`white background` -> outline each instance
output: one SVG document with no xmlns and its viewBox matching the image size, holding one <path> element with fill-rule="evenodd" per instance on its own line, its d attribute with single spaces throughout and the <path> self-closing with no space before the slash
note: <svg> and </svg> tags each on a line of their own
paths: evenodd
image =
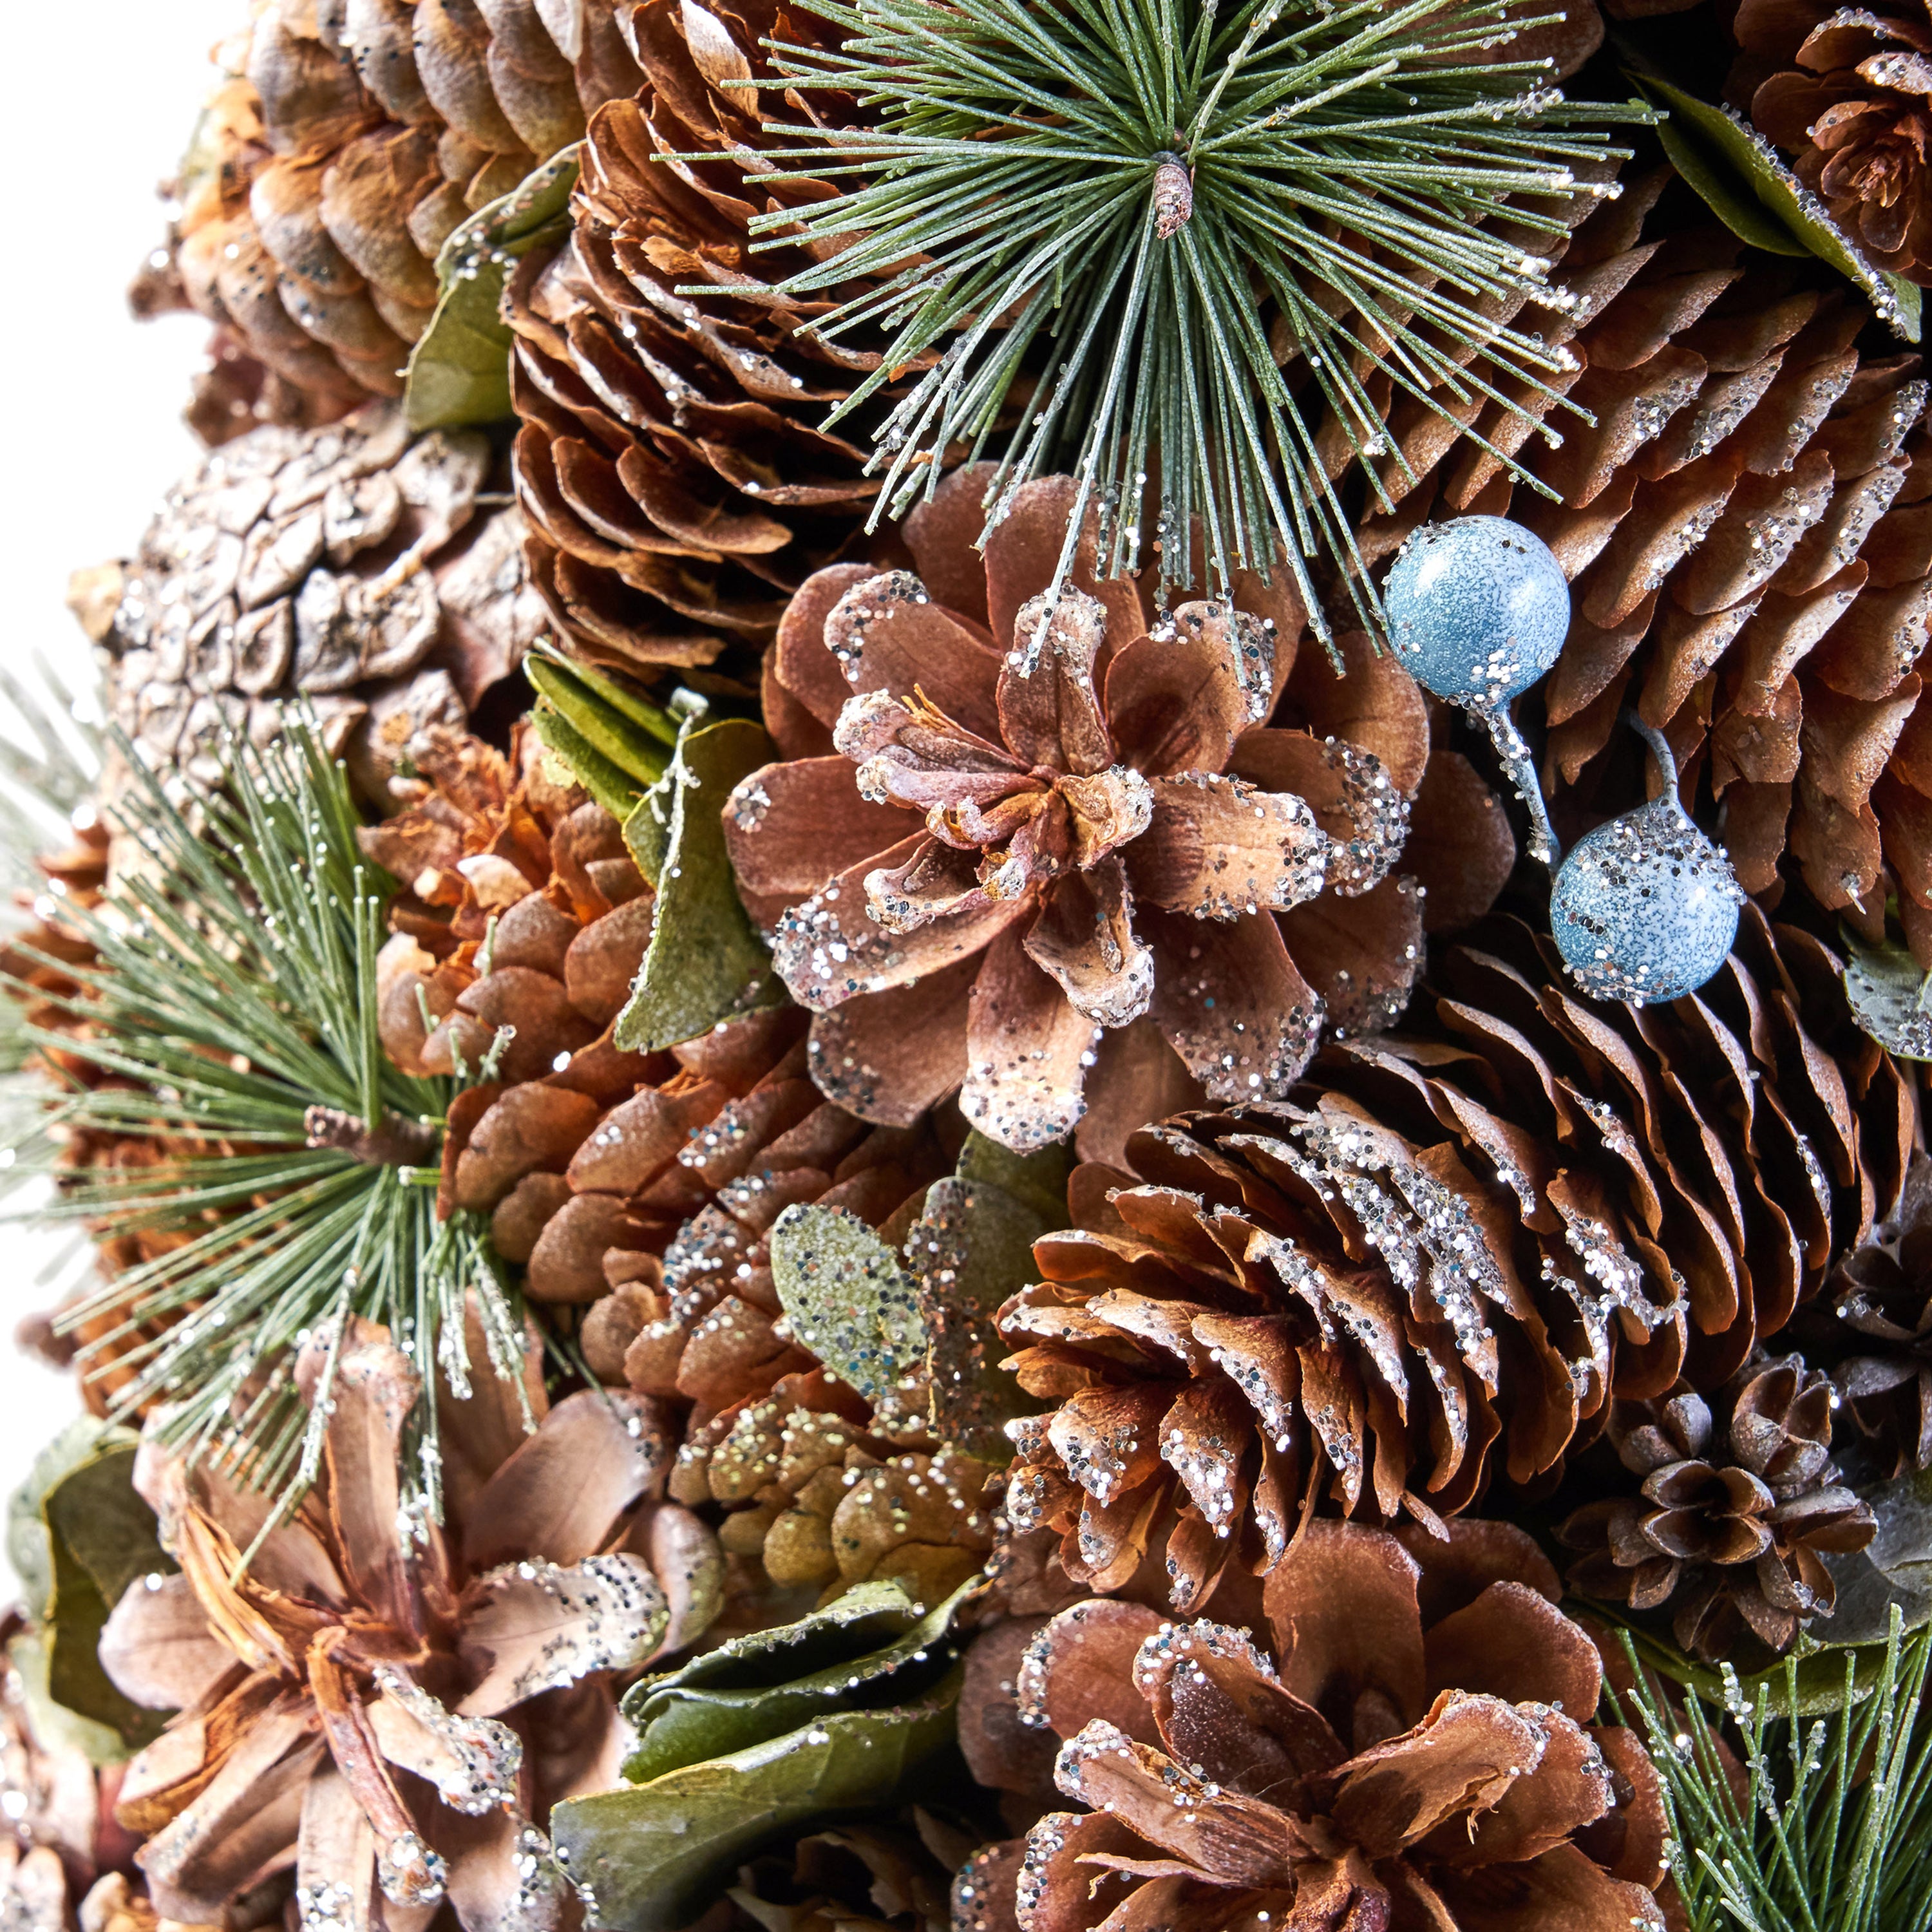
<svg viewBox="0 0 1932 1932">
<path fill-rule="evenodd" d="M 91 679 L 88 649 L 63 602 L 70 570 L 131 552 L 164 490 L 198 452 L 179 415 L 208 332 L 199 317 L 176 316 L 138 326 L 128 316 L 124 289 L 165 227 L 155 185 L 172 173 L 215 76 L 208 50 L 247 20 L 248 0 L 98 0 L 92 8 L 8 6 L 8 133 L 18 171 L 14 222 L 0 260 L 0 362 L 6 435 L 0 470 L 0 563 L 4 584 L 0 653 L 16 669 L 42 655 L 72 683 Z M 50 1243 L 0 1226 L 0 1498 L 12 1491 L 39 1448 L 78 1408 L 68 1380 L 11 1351 L 13 1324 L 37 1304 L 34 1277 L 54 1251 Z M 12 1594 L 13 1578 L 0 1553 L 0 1602 Z"/>
</svg>

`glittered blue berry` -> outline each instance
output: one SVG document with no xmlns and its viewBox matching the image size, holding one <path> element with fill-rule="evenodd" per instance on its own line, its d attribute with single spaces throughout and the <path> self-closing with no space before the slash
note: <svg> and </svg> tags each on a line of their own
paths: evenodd
<svg viewBox="0 0 1932 1932">
<path fill-rule="evenodd" d="M 1698 989 L 1718 970 L 1733 946 L 1743 896 L 1725 856 L 1693 823 L 1678 803 L 1673 784 L 1658 799 L 1594 829 L 1572 849 L 1557 872 L 1551 896 L 1551 931 L 1574 980 L 1592 996 L 1642 1004 L 1674 1000 Z"/>
<path fill-rule="evenodd" d="M 1401 549 L 1384 581 L 1382 600 L 1396 658 L 1425 689 L 1445 700 L 1491 710 L 1502 706 L 1530 687 L 1556 662 L 1568 632 L 1570 607 L 1568 584 L 1554 556 L 1539 538 L 1509 519 L 1473 515 L 1416 530 Z"/>
</svg>

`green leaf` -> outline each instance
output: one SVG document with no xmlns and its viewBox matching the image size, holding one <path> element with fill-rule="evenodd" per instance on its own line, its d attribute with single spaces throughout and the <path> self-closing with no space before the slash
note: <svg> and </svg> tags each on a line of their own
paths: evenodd
<svg viewBox="0 0 1932 1932">
<path fill-rule="evenodd" d="M 531 250 L 569 232 L 568 201 L 579 172 L 579 146 L 573 144 L 540 165 L 518 188 L 472 214 L 450 234 L 439 254 L 436 268 L 441 293 L 428 328 L 410 355 L 405 393 L 405 411 L 410 428 L 418 430 L 488 424 L 512 416 L 509 376 L 512 332 L 499 314 L 501 294 L 511 264 Z"/>
<path fill-rule="evenodd" d="M 1837 225 L 1820 201 L 1783 163 L 1775 151 L 1754 128 L 1723 106 L 1706 102 L 1655 75 L 1628 65 L 1624 73 L 1652 103 L 1670 110 L 1658 132 L 1676 170 L 1732 231 L 1750 245 L 1788 256 L 1814 256 L 1838 269 L 1860 289 L 1882 321 L 1904 340 L 1919 340 L 1918 303 L 1902 300 L 1898 280 L 1873 268 Z"/>
<path fill-rule="evenodd" d="M 768 956 L 737 893 L 727 851 L 721 814 L 724 802 L 738 782 L 770 759 L 773 747 L 760 726 L 738 719 L 703 724 L 694 719 L 684 729 L 667 778 L 672 787 L 652 938 L 629 1002 L 616 1022 L 615 1042 L 622 1051 L 658 1051 L 701 1034 L 722 1019 L 783 1002 L 784 992 L 770 974 Z"/>
<path fill-rule="evenodd" d="M 47 1526 L 42 1514 L 43 1502 L 56 1484 L 109 1443 L 137 1441 L 134 1432 L 86 1414 L 76 1418 L 38 1453 L 26 1479 L 8 1499 L 6 1552 L 21 1588 L 24 1606 L 36 1623 L 44 1619 L 53 1588 L 52 1561 Z"/>
<path fill-rule="evenodd" d="M 1847 962 L 1844 976 L 1846 994 L 1855 1020 L 1871 1038 L 1900 1058 L 1919 1060 L 1932 1060 L 1932 976 L 1922 971 L 1904 945 L 1889 938 L 1881 947 L 1868 948 L 1846 935 Z"/>
<path fill-rule="evenodd" d="M 49 1694 L 58 1705 L 116 1732 L 129 1750 L 137 1750 L 160 1734 L 162 1715 L 131 1703 L 111 1682 L 100 1662 L 98 1647 L 106 1619 L 129 1585 L 142 1575 L 175 1568 L 161 1548 L 155 1514 L 132 1486 L 136 1444 L 125 1430 L 119 1430 L 49 1487 L 40 1504 L 51 1562 L 52 1588 L 44 1617 Z"/>
<path fill-rule="evenodd" d="M 770 1236 L 770 1264 L 775 1286 L 795 1338 L 831 1372 L 875 1404 L 904 1406 L 907 1396 L 922 1384 L 929 1341 L 916 1285 L 890 1246 L 862 1220 L 842 1208 L 795 1204 L 780 1214 Z"/>
<path fill-rule="evenodd" d="M 625 1714 L 638 1729 L 638 1739 L 623 1768 L 627 1780 L 643 1784 L 675 1769 L 771 1740 L 808 1724 L 832 1710 L 879 1708 L 907 1701 L 928 1690 L 951 1666 L 953 1648 L 946 1641 L 964 1591 L 924 1617 L 897 1582 L 856 1585 L 827 1606 L 794 1624 L 734 1640 L 668 1675 L 635 1685 L 624 1700 Z"/>
<path fill-rule="evenodd" d="M 957 1766 L 951 1754 L 961 1678 L 951 1621 L 976 1582 L 922 1619 L 896 1585 L 864 1585 L 800 1623 L 738 1640 L 630 1693 L 625 1708 L 641 1732 L 626 1775 L 644 1781 L 559 1804 L 550 1821 L 560 1864 L 589 1895 L 592 1925 L 637 1932 L 675 1932 L 702 1913 L 739 1864 L 770 1838 L 806 1826 L 905 1799 Z"/>
<path fill-rule="evenodd" d="M 37 1629 L 20 1632 L 6 1646 L 6 1658 L 18 1672 L 33 1736 L 48 1746 L 70 1748 L 99 1768 L 123 1763 L 131 1754 L 125 1739 L 114 1728 L 82 1716 L 56 1701 L 49 1693 L 47 1643 L 44 1633 Z"/>
<path fill-rule="evenodd" d="M 928 1366 L 933 1426 L 941 1437 L 988 1460 L 1004 1460 L 1010 1451 L 1002 1430 L 1005 1422 L 1036 1408 L 1011 1373 L 997 1366 L 1006 1351 L 993 1321 L 1000 1304 L 1035 1277 L 1031 1248 L 1036 1240 L 1068 1225 L 1065 1187 L 1072 1164 L 1070 1151 L 1060 1146 L 1018 1155 L 974 1131 L 963 1148 L 956 1172 L 928 1190 L 922 1216 L 909 1233 L 906 1249 L 930 1343 Z"/>
<path fill-rule="evenodd" d="M 525 670 L 546 708 L 566 722 L 578 742 L 587 747 L 602 764 L 598 769 L 620 774 L 626 805 L 612 813 L 622 820 L 638 796 L 662 778 L 680 734 L 679 721 L 616 677 L 546 655 L 535 654 L 525 661 Z M 598 788 L 587 775 L 581 780 L 596 795 Z M 556 744 L 559 755 L 573 763 L 572 754 Z"/>
</svg>

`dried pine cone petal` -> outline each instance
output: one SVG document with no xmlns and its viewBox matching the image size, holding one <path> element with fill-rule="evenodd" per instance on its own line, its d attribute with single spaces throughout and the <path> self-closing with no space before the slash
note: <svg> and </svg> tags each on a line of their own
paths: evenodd
<svg viewBox="0 0 1932 1932">
<path fill-rule="evenodd" d="M 487 439 L 466 431 L 412 436 L 395 406 L 376 403 L 316 430 L 262 428 L 223 444 L 173 488 L 120 576 L 118 602 L 90 598 L 94 632 L 110 656 L 109 703 L 114 718 L 152 767 L 202 785 L 220 782 L 226 736 L 274 736 L 286 702 L 306 700 L 368 796 L 388 803 L 388 782 L 434 728 L 460 728 L 487 691 L 514 670 L 544 622 L 521 566 L 518 513 L 481 507 L 494 461 Z"/>
<path fill-rule="evenodd" d="M 1572 1588 L 1644 1611 L 1671 1610 L 1676 1641 L 1711 1663 L 1788 1649 L 1804 1624 L 1832 1612 L 1836 1592 L 1822 1556 L 1862 1549 L 1876 1532 L 1871 1509 L 1839 1484 L 1830 1454 L 1834 1393 L 1830 1378 L 1795 1355 L 1772 1358 L 1755 1354 L 1708 1406 L 1682 1382 L 1659 1398 L 1613 1400 L 1607 1433 L 1627 1472 L 1641 1478 L 1641 1504 L 1612 1496 L 1574 1512 L 1558 1529 L 1559 1540 L 1581 1554 L 1569 1574 Z M 1654 1466 L 1654 1445 L 1672 1434 L 1674 1418 L 1693 1404 L 1714 1416 L 1695 1457 Z"/>
<path fill-rule="evenodd" d="M 1822 1286 L 1828 1265 L 1897 1201 L 1918 1126 L 1913 1091 L 1890 1058 L 1871 1048 L 1851 1086 L 1828 1050 L 1847 1051 L 1850 1016 L 1810 940 L 1745 912 L 1738 951 L 1699 1001 L 1644 1010 L 1578 1001 L 1564 989 L 1553 952 L 1513 921 L 1495 920 L 1438 960 L 1423 1000 L 1398 1031 L 1326 1049 L 1288 1104 L 1182 1115 L 1130 1140 L 1127 1173 L 1091 1165 L 1075 1175 L 1076 1230 L 1036 1244 L 1040 1280 L 1010 1300 L 1000 1317 L 1022 1384 L 1053 1408 L 1011 1430 L 1018 1452 L 1006 1496 L 1008 1599 L 1018 1608 L 1051 1606 L 1054 1577 L 1192 1612 L 1276 1564 L 1310 1512 L 1431 1523 L 1468 1508 L 1496 1474 L 1540 1492 L 1616 1412 L 1612 1396 L 1652 1406 L 1611 1430 L 1666 1533 L 1640 1546 L 1640 1512 L 1600 1510 L 1598 1526 L 1652 1590 L 1668 1593 L 1682 1549 L 1670 1511 L 1710 1508 L 1691 1471 L 1714 1452 L 1712 1412 L 1679 1376 L 1720 1383 Z M 1754 1384 L 1720 1505 L 1751 1520 L 1815 1487 L 1828 1436 L 1819 1386 L 1779 1372 Z"/>
</svg>

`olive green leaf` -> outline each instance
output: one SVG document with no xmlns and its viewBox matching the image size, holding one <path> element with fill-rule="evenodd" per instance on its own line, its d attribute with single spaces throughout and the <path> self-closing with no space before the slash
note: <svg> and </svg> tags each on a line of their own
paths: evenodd
<svg viewBox="0 0 1932 1932">
<path fill-rule="evenodd" d="M 50 1490 L 106 1444 L 137 1441 L 134 1432 L 85 1414 L 75 1419 L 38 1453 L 24 1482 L 13 1493 L 8 1504 L 7 1555 L 21 1587 L 23 1607 L 36 1623 L 44 1619 L 53 1588 L 52 1557 L 42 1506 Z"/>
<path fill-rule="evenodd" d="M 769 1238 L 773 1282 L 794 1337 L 832 1372 L 873 1402 L 904 1409 L 921 1392 L 928 1348 L 928 1334 L 915 1282 L 888 1244 L 860 1217 L 842 1208 L 794 1204 L 779 1215 Z"/>
<path fill-rule="evenodd" d="M 1889 938 L 1879 948 L 1866 947 L 1848 937 L 1844 980 L 1847 1000 L 1856 1022 L 1871 1038 L 1899 1058 L 1919 1060 L 1932 1060 L 1932 976 L 1922 971 L 1904 945 Z"/>
<path fill-rule="evenodd" d="M 1014 1153 L 974 1131 L 963 1147 L 955 1174 L 934 1184 L 905 1245 L 931 1349 L 928 1366 L 933 1426 L 941 1436 L 984 1458 L 1003 1460 L 1008 1452 L 1001 1426 L 1034 1408 L 1010 1372 L 998 1366 L 1006 1350 L 993 1322 L 1000 1305 L 1035 1277 L 1031 1249 L 1036 1240 L 1068 1225 L 1065 1189 L 1072 1162 L 1070 1150 L 1058 1146 L 1024 1156 Z"/>
<path fill-rule="evenodd" d="M 579 147 L 572 144 L 540 165 L 518 188 L 473 214 L 448 235 L 435 265 L 440 292 L 430 324 L 410 357 L 404 398 L 406 420 L 416 430 L 490 424 L 512 416 L 509 369 L 512 333 L 499 314 L 501 294 L 512 264 L 532 249 L 563 236 L 569 230 L 568 202 L 579 172 Z"/>
<path fill-rule="evenodd" d="M 723 1019 L 784 1001 L 783 990 L 770 974 L 768 955 L 738 895 L 725 844 L 721 808 L 738 782 L 770 759 L 773 747 L 760 726 L 736 718 L 710 724 L 688 716 L 662 784 L 642 797 L 626 820 L 626 842 L 647 873 L 654 856 L 657 897 L 652 938 L 629 1000 L 615 1024 L 614 1042 L 622 1051 L 651 1052 L 692 1039 Z"/>
<path fill-rule="evenodd" d="M 1784 164 L 1773 147 L 1750 126 L 1726 107 L 1706 101 L 1635 65 L 1626 65 L 1625 74 L 1652 105 L 1669 110 L 1657 132 L 1677 172 L 1735 234 L 1752 246 L 1789 256 L 1814 256 L 1844 274 L 1859 288 L 1880 319 L 1903 339 L 1916 342 L 1920 335 L 1918 290 L 1871 266 L 1834 221 L 1823 206 Z"/>
<path fill-rule="evenodd" d="M 679 719 L 620 677 L 539 650 L 526 659 L 524 670 L 538 697 L 532 716 L 539 737 L 602 808 L 622 823 L 644 794 L 662 779 L 679 736 Z"/>
<path fill-rule="evenodd" d="M 592 1925 L 631 1932 L 673 1932 L 700 1916 L 739 1863 L 772 1838 L 823 1820 L 920 1796 L 922 1776 L 934 1782 L 951 1756 L 961 1675 L 951 1622 L 975 1582 L 922 1619 L 896 1585 L 862 1585 L 826 1610 L 784 1628 L 738 1640 L 630 1693 L 625 1708 L 641 1734 L 626 1775 L 643 1781 L 559 1804 L 550 1822 L 559 1864 L 587 1898 Z"/>
</svg>

